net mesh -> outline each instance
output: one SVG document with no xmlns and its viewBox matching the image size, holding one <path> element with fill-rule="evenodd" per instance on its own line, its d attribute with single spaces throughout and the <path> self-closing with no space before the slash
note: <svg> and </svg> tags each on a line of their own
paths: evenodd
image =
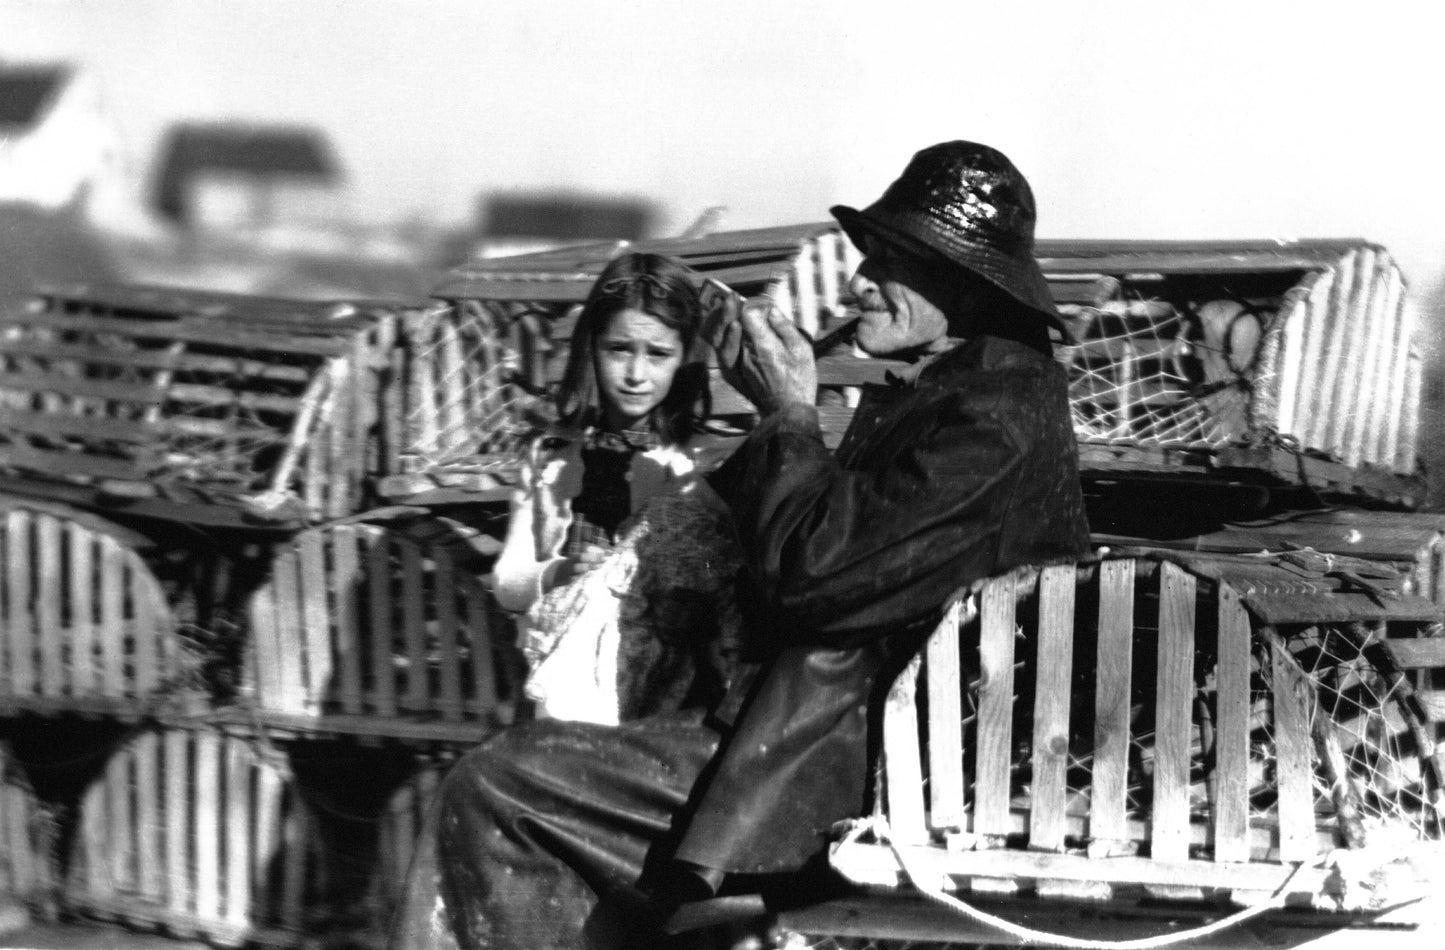
<svg viewBox="0 0 1445 950">
<path fill-rule="evenodd" d="M 1137 300 L 1094 307 L 1067 305 L 1060 307 L 1075 327 L 1078 345 L 1059 348 L 1059 357 L 1068 369 L 1074 430 L 1081 441 L 1209 447 L 1249 440 L 1252 435 L 1251 397 L 1260 341 L 1270 322 L 1267 314 L 1238 301 L 1218 300 L 1181 308 L 1161 300 Z"/>
<path fill-rule="evenodd" d="M 472 301 L 427 311 L 409 327 L 407 435 L 407 460 L 414 469 L 427 469 L 481 453 L 508 454 L 520 448 L 528 430 L 524 415 L 539 404 L 540 372 L 549 347 L 543 313 Z"/>
</svg>

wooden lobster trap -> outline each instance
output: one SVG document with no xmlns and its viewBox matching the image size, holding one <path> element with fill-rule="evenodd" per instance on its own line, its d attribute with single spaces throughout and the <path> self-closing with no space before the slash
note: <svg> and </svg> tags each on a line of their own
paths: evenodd
<svg viewBox="0 0 1445 950">
<path fill-rule="evenodd" d="M 8 899 L 28 904 L 46 904 L 52 900 L 55 886 L 54 827 L 50 814 L 36 795 L 23 768 L 15 759 L 6 743 L 0 741 L 0 908 Z"/>
<path fill-rule="evenodd" d="M 245 736 L 209 728 L 176 726 L 139 731 L 111 753 L 102 772 L 83 793 L 71 860 L 62 893 L 62 906 L 72 912 L 227 945 L 258 943 L 274 946 L 300 945 L 317 884 L 318 849 L 313 820 L 282 757 Z"/>
<path fill-rule="evenodd" d="M 407 323 L 402 441 L 395 475 L 383 480 L 381 493 L 390 499 L 444 500 L 450 490 L 472 497 L 503 497 L 520 443 L 545 413 L 545 394 L 562 374 L 577 311 L 606 262 L 625 250 L 666 254 L 677 258 L 703 276 L 717 278 L 745 295 L 769 294 L 810 336 L 825 332 L 843 319 L 846 282 L 858 260 L 857 252 L 832 225 L 816 224 L 722 233 L 705 237 L 591 245 L 473 262 L 456 271 L 433 293 L 444 303 Z M 743 411 L 747 404 L 715 385 L 715 403 L 720 413 Z"/>
<path fill-rule="evenodd" d="M 252 595 L 248 611 L 250 638 L 240 695 L 245 717 L 277 729 L 474 742 L 511 717 L 519 695 L 518 662 L 511 625 L 477 575 L 474 552 L 461 526 L 426 518 L 414 524 L 335 523 L 306 530 L 278 549 L 269 579 Z"/>
<path fill-rule="evenodd" d="M 296 524 L 352 514 L 366 505 L 367 477 L 383 469 L 395 453 L 387 449 L 386 391 L 400 306 L 326 304 L 233 295 L 116 286 L 52 291 L 0 308 L 0 488 L 92 507 L 121 506 L 129 513 L 219 525 Z"/>
<path fill-rule="evenodd" d="M 67 506 L 0 496 L 0 559 L 5 574 L 0 582 L 0 712 L 104 714 L 128 718 L 182 710 L 206 701 L 198 676 L 203 657 L 179 634 L 163 589 L 140 553 L 150 543 L 136 533 Z"/>
<path fill-rule="evenodd" d="M 1406 304 L 1404 277 L 1388 253 L 1376 245 L 1352 240 L 1275 242 L 1040 242 L 1036 252 L 1062 310 L 1072 323 L 1077 345 L 1059 348 L 1057 356 L 1069 367 L 1074 424 L 1086 473 L 1194 472 L 1224 478 L 1296 481 L 1303 476 L 1324 489 L 1413 507 L 1424 498 L 1417 453 L 1422 359 L 1413 342 L 1414 314 Z"/>
<path fill-rule="evenodd" d="M 1188 563 L 1142 557 L 1021 570 L 986 582 L 954 605 L 886 700 L 878 809 L 833 847 L 832 863 L 843 875 L 884 895 L 785 914 L 783 924 L 816 945 L 849 940 L 1068 944 L 1083 918 L 1107 906 L 1109 919 L 1088 924 L 1091 935 L 1178 935 L 1181 921 L 1195 920 L 1202 938 L 1247 918 L 1307 909 L 1333 927 L 1395 919 L 1407 923 L 1445 870 L 1441 709 L 1411 687 L 1406 669 L 1445 661 L 1436 606 L 1399 590 L 1362 592 L 1329 577 L 1262 560 L 1221 558 Z M 930 909 L 910 916 L 883 899 L 902 885 Z"/>
</svg>

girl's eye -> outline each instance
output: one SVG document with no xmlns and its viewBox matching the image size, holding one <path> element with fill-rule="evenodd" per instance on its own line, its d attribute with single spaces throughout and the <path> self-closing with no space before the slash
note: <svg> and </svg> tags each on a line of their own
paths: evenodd
<svg viewBox="0 0 1445 950">
<path fill-rule="evenodd" d="M 667 359 L 673 357 L 673 351 L 666 349 L 649 349 L 649 356 L 654 359 Z"/>
</svg>

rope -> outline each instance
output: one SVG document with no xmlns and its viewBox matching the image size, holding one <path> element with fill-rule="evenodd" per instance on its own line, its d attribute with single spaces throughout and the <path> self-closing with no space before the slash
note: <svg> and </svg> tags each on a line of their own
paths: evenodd
<svg viewBox="0 0 1445 950">
<path fill-rule="evenodd" d="M 871 830 L 878 839 L 886 843 L 908 882 L 924 897 L 972 920 L 1000 930 L 1024 943 L 1082 950 L 1146 950 L 1178 944 L 1214 934 L 1284 905 L 1289 886 L 1305 865 L 1298 863 L 1267 902 L 1242 909 L 1228 916 L 1196 928 L 1153 937 L 1118 940 L 1100 940 L 1055 934 L 1020 925 L 985 912 L 948 893 L 940 886 L 925 885 L 922 876 L 911 866 L 903 853 L 892 840 L 885 819 L 876 815 L 859 823 L 849 834 L 850 839 L 858 837 L 865 830 Z M 850 878 L 854 884 L 868 883 Z"/>
</svg>

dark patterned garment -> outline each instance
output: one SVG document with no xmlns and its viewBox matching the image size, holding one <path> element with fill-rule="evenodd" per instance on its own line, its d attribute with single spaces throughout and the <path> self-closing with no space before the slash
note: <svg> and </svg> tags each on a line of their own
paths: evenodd
<svg viewBox="0 0 1445 950">
<path fill-rule="evenodd" d="M 573 516 L 562 552 L 563 557 L 576 558 L 589 545 L 608 546 L 615 541 L 621 525 L 631 514 L 629 470 L 635 453 L 659 447 L 660 439 L 652 431 L 634 430 L 618 433 L 594 429 L 587 432 L 581 452 L 583 474 L 581 491 L 571 504 Z"/>
</svg>

